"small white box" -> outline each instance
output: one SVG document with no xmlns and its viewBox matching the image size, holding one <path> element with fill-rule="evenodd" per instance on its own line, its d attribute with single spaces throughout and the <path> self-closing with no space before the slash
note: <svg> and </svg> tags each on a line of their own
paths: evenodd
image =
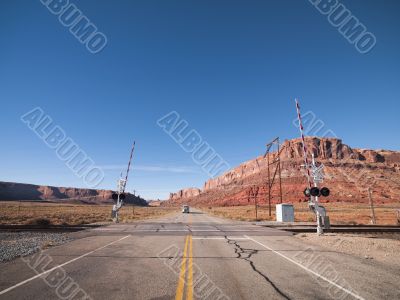
<svg viewBox="0 0 400 300">
<path fill-rule="evenodd" d="M 276 221 L 279 222 L 294 222 L 294 208 L 292 204 L 279 204 L 277 205 L 276 206 Z"/>
</svg>

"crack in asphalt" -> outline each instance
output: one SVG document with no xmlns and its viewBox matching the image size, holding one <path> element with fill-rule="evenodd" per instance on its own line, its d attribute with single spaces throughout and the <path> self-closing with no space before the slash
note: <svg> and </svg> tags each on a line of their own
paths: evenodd
<svg viewBox="0 0 400 300">
<path fill-rule="evenodd" d="M 226 240 L 229 245 L 233 245 L 235 253 L 237 256 L 236 258 L 244 260 L 248 262 L 253 270 L 253 271 L 257 273 L 265 279 L 273 288 L 273 289 L 285 299 L 290 300 L 290 298 L 275 285 L 269 277 L 265 274 L 258 270 L 254 263 L 251 259 L 253 255 L 258 254 L 259 251 L 255 249 L 247 249 L 240 246 L 236 240 L 230 239 L 225 235 Z"/>
</svg>

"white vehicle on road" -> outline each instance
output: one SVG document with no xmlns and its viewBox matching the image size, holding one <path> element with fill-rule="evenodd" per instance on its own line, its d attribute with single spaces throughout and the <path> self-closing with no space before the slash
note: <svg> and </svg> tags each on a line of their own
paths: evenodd
<svg viewBox="0 0 400 300">
<path fill-rule="evenodd" d="M 190 211 L 189 210 L 189 206 L 188 205 L 184 205 L 182 208 L 182 213 L 189 213 Z"/>
</svg>

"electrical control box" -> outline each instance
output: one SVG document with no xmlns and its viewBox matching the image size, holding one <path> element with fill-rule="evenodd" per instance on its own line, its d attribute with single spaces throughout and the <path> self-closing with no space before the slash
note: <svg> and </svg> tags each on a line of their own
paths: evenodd
<svg viewBox="0 0 400 300">
<path fill-rule="evenodd" d="M 276 206 L 276 221 L 279 222 L 294 222 L 294 208 L 292 204 L 279 204 L 277 205 Z"/>
</svg>

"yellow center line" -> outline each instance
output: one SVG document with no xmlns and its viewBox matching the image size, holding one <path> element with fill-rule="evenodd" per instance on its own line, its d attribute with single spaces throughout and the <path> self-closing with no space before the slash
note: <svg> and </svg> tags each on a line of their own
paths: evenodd
<svg viewBox="0 0 400 300">
<path fill-rule="evenodd" d="M 189 238 L 189 253 L 188 272 L 188 279 L 187 277 L 188 282 L 187 283 L 186 300 L 192 300 L 193 298 L 193 244 L 192 235 L 190 235 Z M 190 213 L 189 218 L 189 224 L 192 225 L 192 216 Z"/>
<path fill-rule="evenodd" d="M 185 244 L 184 249 L 180 274 L 175 298 L 177 300 L 183 300 L 183 297 L 185 288 L 186 268 L 186 263 L 188 270 L 187 278 L 186 295 L 186 300 L 193 300 L 193 242 L 192 235 L 187 235 L 185 240 Z M 188 219 L 189 227 L 192 223 L 192 216 L 189 214 Z"/>
<path fill-rule="evenodd" d="M 178 300 L 182 300 L 183 298 L 184 289 L 185 281 L 186 267 L 187 253 L 189 238 L 189 236 L 186 236 L 185 242 L 185 246 L 183 255 L 181 269 L 178 284 L 176 292 L 176 296 L 175 299 Z"/>
<path fill-rule="evenodd" d="M 178 300 L 183 300 L 183 297 L 185 288 L 185 284 L 186 270 L 188 270 L 187 278 L 186 295 L 186 300 L 193 300 L 193 240 L 191 235 L 187 235 L 185 240 L 185 244 L 180 274 L 175 299 Z"/>
<path fill-rule="evenodd" d="M 193 298 L 193 242 L 191 234 L 189 237 L 189 254 L 188 273 L 188 280 L 186 300 L 192 300 Z"/>
</svg>

